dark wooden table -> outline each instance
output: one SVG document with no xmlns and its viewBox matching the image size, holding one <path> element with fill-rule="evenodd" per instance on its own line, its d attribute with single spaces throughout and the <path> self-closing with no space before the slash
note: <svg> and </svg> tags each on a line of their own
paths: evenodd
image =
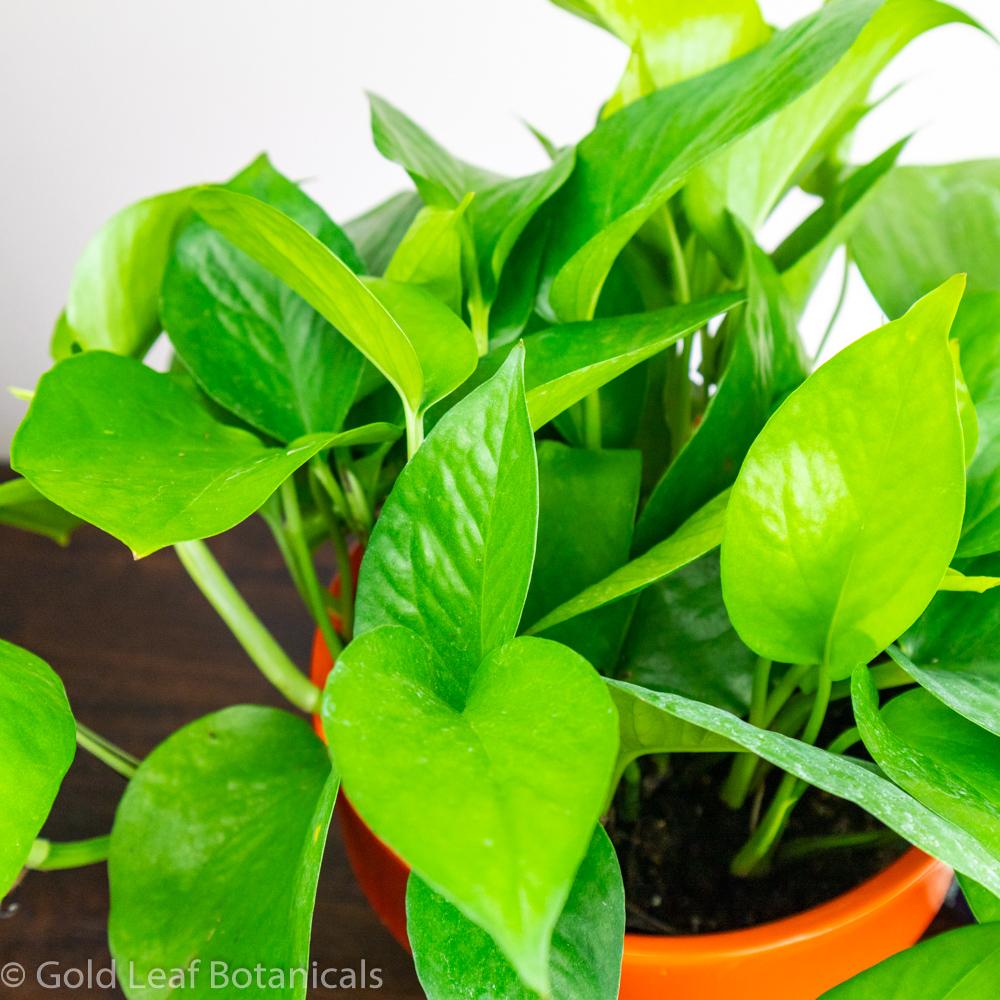
<svg viewBox="0 0 1000 1000">
<path fill-rule="evenodd" d="M 282 704 L 192 584 L 170 550 L 135 563 L 126 548 L 93 528 L 82 527 L 67 550 L 31 535 L 0 527 L 0 636 L 43 656 L 62 676 L 78 719 L 141 757 L 179 726 L 232 703 Z M 35 1000 L 123 996 L 115 989 L 76 990 L 65 996 L 31 982 L 31 975 L 43 962 L 58 961 L 63 969 L 107 966 L 106 928 L 108 897 L 104 866 L 70 872 L 30 874 L 13 898 L 13 911 L 0 921 L 0 966 L 14 960 L 29 969 L 29 982 L 15 992 L 0 985 L 0 999 Z M 423 998 L 409 959 L 376 919 L 354 882 L 334 823 L 318 893 L 312 957 L 323 968 L 381 967 L 385 985 L 376 995 L 397 1000 Z M 263 524 L 255 520 L 211 543 L 214 551 L 263 620 L 298 661 L 306 663 L 312 631 Z M 54 839 L 74 839 L 108 832 L 123 782 L 83 752 L 73 766 L 44 833 Z M 969 919 L 961 907 L 944 910 L 931 932 L 947 929 Z M 345 990 L 317 990 L 312 996 L 345 996 Z"/>
<path fill-rule="evenodd" d="M 171 550 L 135 563 L 125 547 L 90 527 L 81 528 L 69 548 L 0 526 L 0 636 L 40 654 L 62 675 L 77 718 L 136 755 L 144 755 L 179 726 L 212 711 L 233 703 L 282 704 L 187 577 Z M 43 962 L 58 961 L 64 969 L 106 966 L 110 960 L 106 942 L 108 895 L 104 865 L 70 872 L 30 874 L 13 897 L 13 911 L 0 920 L 0 966 L 15 960 L 28 970 L 28 982 L 16 991 L 0 985 L 2 1000 L 37 1000 L 124 996 L 116 989 L 54 991 L 34 983 L 34 972 Z M 311 996 L 373 995 L 399 1000 L 423 998 L 409 958 L 378 922 L 352 879 L 335 821 L 319 887 L 311 957 L 323 968 L 360 969 L 362 961 L 383 971 L 384 987 L 378 991 L 316 990 Z M 299 663 L 307 660 L 312 630 L 264 526 L 256 519 L 212 543 L 213 550 L 256 610 Z M 107 833 L 123 781 L 81 751 L 72 768 L 44 833 L 54 839 L 73 839 Z"/>
</svg>

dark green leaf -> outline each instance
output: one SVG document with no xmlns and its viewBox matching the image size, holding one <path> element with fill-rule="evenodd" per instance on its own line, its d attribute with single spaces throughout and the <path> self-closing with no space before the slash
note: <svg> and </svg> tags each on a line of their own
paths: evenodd
<svg viewBox="0 0 1000 1000">
<path fill-rule="evenodd" d="M 68 544 L 73 532 L 79 524 L 79 519 L 54 504 L 39 493 L 27 480 L 17 479 L 0 484 L 0 524 L 43 535 L 62 545 Z"/>
<path fill-rule="evenodd" d="M 620 870 L 613 846 L 601 827 L 597 828 L 554 931 L 550 964 L 553 1000 L 613 1000 L 617 999 L 625 921 L 624 895 Z M 480 1000 L 487 995 L 492 1000 L 533 1000 L 537 995 L 524 986 L 489 936 L 416 876 L 410 876 L 407 893 L 407 925 L 417 971 L 429 1000 Z"/>
<path fill-rule="evenodd" d="M 577 148 L 576 168 L 551 205 L 557 219 L 545 271 L 551 285 L 546 295 L 551 310 L 565 321 L 592 317 L 602 286 L 617 255 L 647 219 L 675 193 L 696 166 L 814 86 L 846 52 L 878 5 L 874 0 L 837 0 L 737 61 L 639 100 L 603 121 Z"/>
<path fill-rule="evenodd" d="M 174 734 L 145 760 L 125 791 L 113 827 L 109 864 L 111 899 L 109 938 L 113 957 L 132 974 L 121 980 L 129 999 L 174 996 L 174 992 L 206 999 L 220 993 L 218 981 L 213 986 L 212 970 L 253 970 L 260 966 L 280 978 L 268 980 L 267 995 L 290 1000 L 305 999 L 312 915 L 319 870 L 338 785 L 323 747 L 305 721 L 275 709 L 239 706 L 202 718 Z M 156 983 L 157 970 L 185 970 L 184 985 Z M 222 993 L 235 993 L 237 981 Z"/>
<path fill-rule="evenodd" d="M 565 600 L 611 573 L 628 560 L 638 498 L 642 459 L 637 451 L 596 451 L 570 448 L 554 441 L 542 441 L 538 448 L 539 480 L 539 513 L 538 542 L 532 578 L 523 613 L 524 621 L 534 622 Z M 611 608 L 603 608 L 546 632 L 544 637 L 569 645 L 603 673 L 613 668 L 629 618 L 630 607 L 623 603 Z"/>
<path fill-rule="evenodd" d="M 457 677 L 467 676 L 489 652 L 513 637 L 519 623 L 531 572 L 537 524 L 537 472 L 534 446 L 523 390 L 523 350 L 517 347 L 497 374 L 455 406 L 443 417 L 397 480 L 379 518 L 360 571 L 355 625 L 358 633 L 386 624 L 406 626 L 427 639 Z"/>
<path fill-rule="evenodd" d="M 743 641 L 761 656 L 785 663 L 825 663 L 835 678 L 847 677 L 857 663 L 866 663 L 910 626 L 932 599 L 955 551 L 964 503 L 964 450 L 947 335 L 964 287 L 957 277 L 917 304 L 904 318 L 858 340 L 820 368 L 783 403 L 751 447 L 732 492 L 722 550 L 723 589 L 728 612 Z"/>
<path fill-rule="evenodd" d="M 994 1000 L 1000 975 L 1000 924 L 958 929 L 923 942 L 884 961 L 846 983 L 823 994 L 822 1000 L 950 1000 Z"/>
<path fill-rule="evenodd" d="M 23 649 L 0 639 L 0 786 L 3 790 L 3 807 L 0 811 L 0 898 L 12 887 L 51 808 L 64 776 L 74 758 L 76 743 L 75 723 L 62 683 L 47 663 Z"/>
<path fill-rule="evenodd" d="M 606 681 L 610 686 L 620 688 L 664 713 L 728 739 L 809 784 L 859 805 L 911 843 L 1000 893 L 1000 871 L 992 854 L 965 831 L 935 814 L 894 784 L 853 758 L 838 755 L 773 731 L 757 728 L 720 709 L 675 695 L 654 693 L 619 681 Z"/>
<path fill-rule="evenodd" d="M 357 391 L 364 360 L 357 350 L 300 297 L 199 218 L 184 228 L 164 280 L 162 296 L 163 322 L 187 369 L 211 398 L 252 426 L 284 443 L 308 433 L 339 430 Z M 362 266 L 345 235 L 301 189 L 277 172 L 262 156 L 226 186 L 230 190 L 259 198 L 292 217 L 355 270 Z"/>
<path fill-rule="evenodd" d="M 322 712 L 326 733 L 346 791 L 369 827 L 388 844 L 434 889 L 491 936 L 526 984 L 537 992 L 548 993 L 551 938 L 608 793 L 619 738 L 614 708 L 598 675 L 577 653 L 547 640 L 519 638 L 492 650 L 474 670 L 460 675 L 442 657 L 451 651 L 438 645 L 436 650 L 406 628 L 384 627 L 365 632 L 344 651 L 328 682 Z"/>
<path fill-rule="evenodd" d="M 89 352 L 63 361 L 41 378 L 33 403 L 12 444 L 12 464 L 37 490 L 54 503 L 122 540 L 139 557 L 176 542 L 206 537 L 226 531 L 256 511 L 287 477 L 314 455 L 330 447 L 377 442 L 398 436 L 398 429 L 388 425 L 372 425 L 339 434 L 309 435 L 285 447 L 270 447 L 246 431 L 220 424 L 171 376 L 155 372 L 134 360 L 103 352 Z"/>
</svg>

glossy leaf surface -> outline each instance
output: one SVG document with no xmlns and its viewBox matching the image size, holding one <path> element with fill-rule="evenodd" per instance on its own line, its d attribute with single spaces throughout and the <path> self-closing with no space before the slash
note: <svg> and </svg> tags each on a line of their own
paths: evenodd
<svg viewBox="0 0 1000 1000">
<path fill-rule="evenodd" d="M 628 560 L 640 487 L 641 457 L 637 451 L 599 451 L 571 448 L 555 441 L 542 441 L 538 447 L 539 481 L 539 525 L 535 563 L 523 615 L 524 621 L 534 622 L 566 599 L 608 575 Z M 543 636 L 569 645 L 602 672 L 613 668 L 631 611 L 626 604 L 599 610 L 549 631 Z"/>
<path fill-rule="evenodd" d="M 650 216 L 681 186 L 689 173 L 705 159 L 745 133 L 816 84 L 846 52 L 877 5 L 873 0 L 838 0 L 785 31 L 737 61 L 639 100 L 601 122 L 577 147 L 576 168 L 551 205 L 557 219 L 545 270 L 550 287 L 545 295 L 551 311 L 565 321 L 592 317 L 603 284 L 619 252 Z"/>
<path fill-rule="evenodd" d="M 422 207 L 420 195 L 413 191 L 402 191 L 345 224 L 344 230 L 363 260 L 365 273 L 378 276 L 383 276 L 392 256 Z"/>
<path fill-rule="evenodd" d="M 270 447 L 246 431 L 220 424 L 178 382 L 135 361 L 104 352 L 90 352 L 63 361 L 42 377 L 32 405 L 14 440 L 11 463 L 49 500 L 122 540 L 139 558 L 172 543 L 219 534 L 252 515 L 296 469 L 325 448 L 375 442 L 398 437 L 398 429 L 389 425 L 373 425 L 344 433 L 306 436 L 285 447 Z"/>
<path fill-rule="evenodd" d="M 860 806 L 914 845 L 983 883 L 995 892 L 1000 892 L 1000 871 L 992 854 L 964 830 L 937 815 L 894 784 L 852 758 L 835 754 L 773 731 L 758 728 L 723 710 L 674 695 L 651 692 L 619 681 L 607 681 L 609 685 L 623 690 L 661 712 L 730 740 L 776 766 L 808 783 Z"/>
<path fill-rule="evenodd" d="M 531 627 L 530 634 L 538 633 L 584 613 L 635 593 L 667 576 L 717 547 L 722 540 L 729 497 L 728 491 L 711 501 L 681 525 L 676 532 L 641 556 L 631 561 L 551 611 Z"/>
<path fill-rule="evenodd" d="M 528 986 L 542 993 L 548 989 L 551 937 L 607 796 L 618 740 L 615 711 L 603 683 L 588 663 L 566 647 L 545 640 L 519 638 L 492 650 L 470 674 L 458 675 L 442 657 L 450 651 L 432 647 L 408 629 L 388 626 L 365 632 L 344 651 L 328 682 L 321 713 L 336 765 L 352 802 L 372 830 L 388 843 L 424 881 L 491 936 Z"/>
<path fill-rule="evenodd" d="M 616 1000 L 618 992 L 625 921 L 624 892 L 617 857 L 608 836 L 598 826 L 554 930 L 550 966 L 553 1000 Z M 526 988 L 489 936 L 416 876 L 410 876 L 407 892 L 407 926 L 418 975 L 429 1000 L 477 1000 L 488 995 L 493 1000 L 534 1000 L 538 995 Z"/>
<path fill-rule="evenodd" d="M 43 535 L 62 545 L 68 544 L 73 532 L 80 523 L 79 519 L 60 508 L 44 497 L 26 479 L 16 479 L 0 484 L 0 524 Z"/>
<path fill-rule="evenodd" d="M 923 942 L 886 960 L 842 985 L 824 994 L 821 1000 L 931 1000 L 993 1000 L 996 994 L 996 984 L 1000 979 L 1000 923 L 978 927 L 960 928 Z"/>
<path fill-rule="evenodd" d="M 364 361 L 362 355 L 302 298 L 199 218 L 185 226 L 165 276 L 162 295 L 163 323 L 184 363 L 204 391 L 220 405 L 260 431 L 286 443 L 307 433 L 339 430 L 356 393 Z M 229 183 L 226 189 L 259 198 L 296 220 L 353 269 L 360 270 L 361 262 L 345 235 L 303 191 L 276 171 L 263 156 Z"/>
<path fill-rule="evenodd" d="M 34 840 L 48 816 L 64 776 L 74 757 L 76 746 L 76 727 L 62 682 L 46 663 L 28 651 L 0 639 L 0 785 L 3 789 L 3 808 L 0 812 L 0 897 L 6 894 L 16 881 L 31 849 Z"/>
<path fill-rule="evenodd" d="M 338 785 L 323 747 L 305 721 L 275 709 L 239 706 L 204 717 L 174 734 L 145 760 L 126 790 L 115 819 L 109 859 L 111 905 L 109 933 L 112 955 L 132 975 L 122 980 L 130 999 L 174 996 L 177 986 L 156 979 L 157 970 L 196 969 L 184 979 L 183 996 L 207 998 L 220 992 L 211 975 L 213 962 L 231 973 L 260 966 L 284 974 L 266 992 L 284 1000 L 304 1000 L 307 980 L 291 972 L 308 968 L 312 914 L 321 860 Z"/>
<path fill-rule="evenodd" d="M 425 637 L 457 677 L 469 676 L 485 655 L 513 637 L 518 626 L 531 573 L 537 525 L 537 465 L 523 388 L 523 350 L 515 349 L 497 375 L 449 410 L 401 473 L 379 517 L 360 571 L 356 613 L 357 634 L 382 625 L 402 625 Z"/>
<path fill-rule="evenodd" d="M 745 455 L 776 404 L 787 393 L 800 384 L 808 372 L 794 317 L 779 277 L 766 254 L 747 236 L 744 242 L 747 277 L 747 305 L 737 313 L 730 314 L 734 340 L 730 360 L 696 432 L 673 461 L 645 504 L 637 529 L 636 549 L 642 551 L 674 532 L 685 519 L 734 482 Z"/>
<path fill-rule="evenodd" d="M 105 350 L 124 355 L 143 356 L 161 331 L 159 312 L 160 288 L 178 230 L 190 216 L 191 201 L 198 188 L 188 188 L 140 201 L 120 211 L 108 221 L 88 243 L 74 269 L 65 309 L 53 335 L 52 354 L 58 361 L 77 350 Z"/>
<path fill-rule="evenodd" d="M 947 335 L 962 292 L 962 279 L 954 279 L 916 305 L 904 318 L 862 338 L 826 363 L 783 403 L 751 447 L 732 492 L 722 550 L 723 591 L 729 614 L 744 642 L 762 656 L 787 663 L 826 663 L 835 678 L 847 677 L 857 663 L 866 663 L 913 623 L 933 597 L 955 551 L 964 505 L 964 450 Z"/>
</svg>

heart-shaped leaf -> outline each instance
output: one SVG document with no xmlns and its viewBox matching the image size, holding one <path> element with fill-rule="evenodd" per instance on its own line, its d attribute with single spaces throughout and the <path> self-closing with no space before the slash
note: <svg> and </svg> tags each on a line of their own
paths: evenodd
<svg viewBox="0 0 1000 1000">
<path fill-rule="evenodd" d="M 547 280 L 543 295 L 553 313 L 565 321 L 593 317 L 600 291 L 616 257 L 645 221 L 678 190 L 693 168 L 816 85 L 848 49 L 878 4 L 876 0 L 835 0 L 737 61 L 639 100 L 601 122 L 578 146 L 575 170 L 550 205 L 556 220 L 545 268 Z"/>
<path fill-rule="evenodd" d="M 79 519 L 60 508 L 44 497 L 26 479 L 16 479 L 0 484 L 0 524 L 43 535 L 62 545 L 68 544 L 73 532 L 80 523 Z"/>
<path fill-rule="evenodd" d="M 857 664 L 868 662 L 913 623 L 933 597 L 955 551 L 964 505 L 964 449 L 956 399 L 955 378 L 947 337 L 964 285 L 959 276 L 919 302 L 905 317 L 862 338 L 826 363 L 784 402 L 752 445 L 731 494 L 722 551 L 722 577 L 726 607 L 743 641 L 763 657 L 786 663 L 825 663 L 835 678 L 847 677 Z"/>
<path fill-rule="evenodd" d="M 528 634 L 536 634 L 579 615 L 638 592 L 709 552 L 720 544 L 723 537 L 729 490 L 711 501 L 680 526 L 673 535 L 551 611 L 531 627 Z"/>
<path fill-rule="evenodd" d="M 305 721 L 275 709 L 239 706 L 202 718 L 174 734 L 142 763 L 119 805 L 112 834 L 109 861 L 111 900 L 109 935 L 111 951 L 119 966 L 131 972 L 121 983 L 130 999 L 174 996 L 175 991 L 197 999 L 218 995 L 222 973 L 232 978 L 232 990 L 259 966 L 265 970 L 266 994 L 288 1000 L 305 1000 L 311 923 L 319 870 L 338 785 L 323 747 Z M 165 982 L 164 970 L 183 970 L 183 983 Z"/>
<path fill-rule="evenodd" d="M 47 817 L 64 776 L 74 757 L 76 745 L 76 727 L 62 683 L 47 663 L 23 649 L 0 639 L 0 785 L 3 789 L 3 808 L 0 812 L 0 898 L 14 885 L 35 839 Z"/>
<path fill-rule="evenodd" d="M 1000 978 L 1000 924 L 962 928 L 941 935 L 891 957 L 823 995 L 820 1000 L 930 1000 L 992 1000 L 996 993 L 996 985 Z"/>
<path fill-rule="evenodd" d="M 378 519 L 360 571 L 356 611 L 356 633 L 384 625 L 402 625 L 425 637 L 458 678 L 465 676 L 492 650 L 514 636 L 521 614 L 531 572 L 537 523 L 537 472 L 534 446 L 523 389 L 523 349 L 516 348 L 497 374 L 446 413 L 399 477 Z"/>
<path fill-rule="evenodd" d="M 221 406 L 278 441 L 289 442 L 308 433 L 338 431 L 355 396 L 364 362 L 357 350 L 300 297 L 199 218 L 184 227 L 165 276 L 162 293 L 163 323 L 184 363 L 204 391 Z M 262 156 L 229 183 L 227 189 L 260 198 L 294 218 L 356 271 L 361 263 L 345 235 L 299 187 L 285 178 Z"/>
<path fill-rule="evenodd" d="M 550 960 L 552 1000 L 617 1000 L 625 924 L 624 890 L 617 857 L 607 834 L 598 826 L 554 930 Z M 418 975 L 429 1000 L 477 1000 L 488 995 L 491 1000 L 535 1000 L 537 994 L 527 989 L 489 936 L 419 878 L 411 874 L 407 889 L 407 927 Z"/>
<path fill-rule="evenodd" d="M 809 784 L 859 805 L 914 845 L 982 883 L 995 893 L 1000 893 L 1000 870 L 992 853 L 962 829 L 933 812 L 883 776 L 854 759 L 827 751 L 773 731 L 758 728 L 723 710 L 676 695 L 656 693 L 622 682 L 608 680 L 609 686 L 619 688 L 663 713 L 726 738 Z"/>
<path fill-rule="evenodd" d="M 281 448 L 266 445 L 251 433 L 218 423 L 205 408 L 170 376 L 152 371 L 137 361 L 98 350 L 66 359 L 42 377 L 31 407 L 13 442 L 12 463 L 47 499 L 120 539 L 139 557 L 176 542 L 206 537 L 226 531 L 254 513 L 296 469 L 325 448 L 390 440 L 400 432 L 390 425 L 374 425 L 338 434 L 310 435 Z"/>
<path fill-rule="evenodd" d="M 587 662 L 566 647 L 546 640 L 519 638 L 491 651 L 468 677 L 448 667 L 446 648 L 434 648 L 408 629 L 388 626 L 364 633 L 345 650 L 328 682 L 322 708 L 323 723 L 336 765 L 352 802 L 374 833 L 389 844 L 432 888 L 488 933 L 529 987 L 548 993 L 551 936 L 608 794 L 618 741 L 616 713 L 601 679 Z"/>
</svg>

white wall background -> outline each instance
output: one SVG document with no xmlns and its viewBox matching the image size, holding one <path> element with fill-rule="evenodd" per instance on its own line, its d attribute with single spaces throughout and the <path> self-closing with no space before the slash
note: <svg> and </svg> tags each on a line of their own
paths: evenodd
<svg viewBox="0 0 1000 1000">
<path fill-rule="evenodd" d="M 4 454 L 25 406 L 1 389 L 32 385 L 47 366 L 47 342 L 77 255 L 89 236 L 116 209 L 141 197 L 198 181 L 224 179 L 264 149 L 289 176 L 312 179 L 308 190 L 341 222 L 403 186 L 405 175 L 373 151 L 363 90 L 378 91 L 408 112 L 459 156 L 512 173 L 538 169 L 545 159 L 518 119 L 527 119 L 560 142 L 572 142 L 589 129 L 596 109 L 613 88 L 626 56 L 620 43 L 542 0 L 362 0 L 0 0 L 0 455 Z M 858 159 L 868 159 L 911 130 L 922 129 L 905 154 L 908 162 L 935 162 L 1000 154 L 1000 48 L 966 28 L 948 27 L 916 42 L 883 78 L 882 89 L 904 80 L 911 84 L 864 124 L 858 143 Z M 879 324 L 879 312 L 859 285 L 854 287 L 833 343 L 841 344 Z M 784 25 L 818 5 L 818 0 L 762 0 L 768 19 Z M 963 6 L 1000 36 L 1000 6 L 993 0 L 964 0 Z M 805 333 L 816 337 L 824 306 L 832 303 L 839 278 L 831 275 Z"/>
</svg>

